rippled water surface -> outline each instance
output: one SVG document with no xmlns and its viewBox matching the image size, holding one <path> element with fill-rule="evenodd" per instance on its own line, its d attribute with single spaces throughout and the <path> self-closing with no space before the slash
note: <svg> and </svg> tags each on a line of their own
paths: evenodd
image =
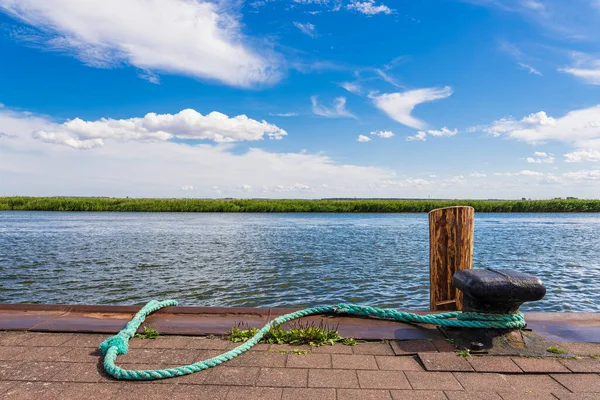
<svg viewBox="0 0 600 400">
<path fill-rule="evenodd" d="M 139 304 L 151 299 L 175 298 L 183 305 L 228 306 L 302 306 L 348 302 L 408 309 L 427 309 L 429 298 L 428 267 L 428 222 L 426 214 L 227 214 L 0 212 L 0 303 L 76 303 Z M 600 311 L 600 214 L 485 214 L 476 214 L 474 267 L 509 267 L 541 277 L 549 288 L 546 298 L 525 308 L 548 311 Z"/>
</svg>

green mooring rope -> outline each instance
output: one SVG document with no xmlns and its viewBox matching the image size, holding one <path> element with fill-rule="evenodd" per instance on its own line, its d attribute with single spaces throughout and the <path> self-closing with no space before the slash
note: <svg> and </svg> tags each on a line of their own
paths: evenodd
<svg viewBox="0 0 600 400">
<path fill-rule="evenodd" d="M 487 314 L 467 312 L 450 312 L 437 314 L 421 315 L 393 310 L 350 304 L 339 304 L 332 306 L 313 307 L 280 316 L 267 324 L 246 342 L 233 349 L 212 358 L 189 365 L 159 370 L 126 370 L 119 367 L 115 364 L 117 356 L 128 352 L 128 343 L 148 315 L 155 311 L 164 307 L 177 305 L 177 301 L 171 300 L 159 302 L 153 299 L 141 309 L 125 327 L 118 334 L 107 339 L 99 346 L 104 358 L 104 367 L 107 373 L 118 379 L 127 380 L 155 380 L 187 375 L 214 367 L 234 358 L 247 351 L 260 342 L 270 329 L 289 321 L 310 315 L 332 313 L 366 316 L 388 319 L 404 322 L 431 324 L 450 327 L 483 328 L 522 328 L 526 325 L 523 314 Z"/>
</svg>

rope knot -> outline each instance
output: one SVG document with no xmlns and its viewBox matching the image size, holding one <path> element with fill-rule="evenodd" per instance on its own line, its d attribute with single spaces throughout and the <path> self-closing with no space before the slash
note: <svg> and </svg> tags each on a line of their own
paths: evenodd
<svg viewBox="0 0 600 400">
<path fill-rule="evenodd" d="M 128 339 L 124 337 L 121 333 L 116 335 L 108 338 L 100 344 L 100 350 L 104 356 L 111 347 L 116 347 L 118 356 L 119 355 L 128 353 Z"/>
</svg>

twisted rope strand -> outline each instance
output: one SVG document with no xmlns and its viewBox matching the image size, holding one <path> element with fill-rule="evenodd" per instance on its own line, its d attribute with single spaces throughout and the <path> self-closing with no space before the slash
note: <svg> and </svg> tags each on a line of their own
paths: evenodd
<svg viewBox="0 0 600 400">
<path fill-rule="evenodd" d="M 152 300 L 143 307 L 126 325 L 118 334 L 107 339 L 99 345 L 104 358 L 104 368 L 107 373 L 117 379 L 128 380 L 155 380 L 187 375 L 217 366 L 242 354 L 260 342 L 272 328 L 292 320 L 310 315 L 332 313 L 374 317 L 382 319 L 389 319 L 402 322 L 431 324 L 441 326 L 475 328 L 502 328 L 514 329 L 523 328 L 526 324 L 522 313 L 510 314 L 488 314 L 468 312 L 450 312 L 437 314 L 421 315 L 393 310 L 343 303 L 332 306 L 324 306 L 308 308 L 280 316 L 269 322 L 247 341 L 231 350 L 212 358 L 184 366 L 157 370 L 125 370 L 114 364 L 119 354 L 127 354 L 129 347 L 128 343 L 148 315 L 164 307 L 177 306 L 177 302 L 173 300 L 160 301 Z"/>
</svg>

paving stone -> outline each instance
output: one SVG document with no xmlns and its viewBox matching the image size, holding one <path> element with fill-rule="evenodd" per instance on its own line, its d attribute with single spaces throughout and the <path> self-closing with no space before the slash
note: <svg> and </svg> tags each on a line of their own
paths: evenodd
<svg viewBox="0 0 600 400">
<path fill-rule="evenodd" d="M 380 370 L 412 371 L 423 371 L 423 368 L 415 358 L 411 356 L 376 356 L 375 358 L 378 366 Z"/>
<path fill-rule="evenodd" d="M 175 385 L 167 385 L 139 384 L 132 384 L 130 383 L 126 385 L 122 385 L 120 391 L 116 397 L 118 398 L 153 400 L 159 400 L 170 399 L 175 388 Z"/>
<path fill-rule="evenodd" d="M 423 390 L 392 390 L 391 393 L 393 400 L 447 400 L 446 396 L 443 391 Z"/>
<path fill-rule="evenodd" d="M 297 400 L 301 399 L 322 400 L 336 400 L 336 389 L 320 388 L 283 388 L 283 393 L 282 400 Z"/>
<path fill-rule="evenodd" d="M 199 399 L 216 400 L 225 400 L 230 387 L 226 386 L 208 386 L 181 384 L 176 384 L 172 394 L 172 399 L 181 400 L 195 400 Z"/>
<path fill-rule="evenodd" d="M 273 344 L 269 346 L 269 350 L 276 352 L 286 352 L 288 353 L 293 351 L 294 350 L 301 350 L 305 351 L 312 352 L 312 350 L 316 348 L 315 346 L 303 345 L 297 345 L 277 344 Z"/>
<path fill-rule="evenodd" d="M 143 347 L 146 349 L 152 349 L 150 348 L 159 349 L 183 349 L 187 347 L 187 344 L 191 342 L 193 338 L 189 337 L 181 336 L 160 336 L 155 339 L 147 340 L 147 344 Z"/>
<path fill-rule="evenodd" d="M 558 394 L 553 394 L 560 400 L 600 400 L 600 393 L 560 393 Z"/>
<path fill-rule="evenodd" d="M 286 364 L 287 355 L 283 354 L 275 353 L 264 352 L 247 352 L 227 362 L 226 366 L 244 366 L 267 367 L 279 367 L 283 368 Z"/>
<path fill-rule="evenodd" d="M 455 345 L 451 342 L 450 342 L 445 339 L 438 338 L 434 338 L 431 343 L 432 343 L 438 352 L 450 352 L 455 353 L 456 349 Z"/>
<path fill-rule="evenodd" d="M 311 387 L 334 388 L 359 388 L 357 374 L 355 370 L 319 369 L 310 369 L 308 377 L 308 386 Z"/>
<path fill-rule="evenodd" d="M 80 348 L 74 347 L 59 347 L 67 352 L 61 354 L 57 360 L 63 362 L 69 362 L 78 363 L 82 362 L 86 363 L 99 362 L 103 357 L 99 349 L 95 348 L 85 347 Z M 119 357 L 119 363 L 121 360 Z"/>
<path fill-rule="evenodd" d="M 20 362 L 11 365 L 6 369 L 3 368 L 3 364 L 0 364 L 0 379 L 27 381 L 46 381 L 66 367 L 67 365 L 63 363 L 45 362 L 36 362 L 32 361 L 30 362 Z"/>
<path fill-rule="evenodd" d="M 445 391 L 445 395 L 447 396 L 448 400 L 503 400 L 497 393 L 493 392 L 466 391 Z"/>
<path fill-rule="evenodd" d="M 257 386 L 284 387 L 307 387 L 308 383 L 308 369 L 290 368 L 291 369 L 278 368 L 261 368 L 257 383 Z"/>
<path fill-rule="evenodd" d="M 381 343 L 360 343 L 357 345 L 352 347 L 353 349 L 353 354 L 362 355 L 370 355 L 387 356 L 387 355 L 391 356 L 396 355 L 392 349 L 390 344 L 386 342 L 387 343 Z"/>
<path fill-rule="evenodd" d="M 331 354 L 307 354 L 301 355 L 291 354 L 287 356 L 287 360 L 286 367 L 291 368 L 332 368 Z"/>
<path fill-rule="evenodd" d="M 390 344 L 393 350 L 396 355 L 416 355 L 423 352 L 437 352 L 437 350 L 433 344 L 433 339 L 430 341 L 424 339 L 422 340 L 394 341 L 391 341 Z"/>
<path fill-rule="evenodd" d="M 73 349 L 68 348 L 58 347 L 27 347 L 25 351 L 17 356 L 15 359 L 22 361 L 45 361 L 52 362 L 59 361 L 66 354 Z"/>
<path fill-rule="evenodd" d="M 14 359 L 19 359 L 19 355 L 23 353 L 27 350 L 27 347 L 10 346 L 0 346 L 0 360 L 2 361 Z"/>
<path fill-rule="evenodd" d="M 600 343 L 571 342 L 559 342 L 558 345 L 567 349 L 576 355 L 583 356 L 596 355 L 600 355 Z"/>
<path fill-rule="evenodd" d="M 214 368 L 210 369 L 204 381 L 205 384 L 221 385 L 225 384 L 235 386 L 251 386 L 256 383 L 259 373 L 259 368 L 255 367 L 235 367 L 219 366 Z"/>
<path fill-rule="evenodd" d="M 426 370 L 431 371 L 473 371 L 473 369 L 466 359 L 463 357 L 458 356 L 454 353 L 419 353 L 418 355 Z"/>
<path fill-rule="evenodd" d="M 352 355 L 332 354 L 332 362 L 333 368 L 340 369 L 352 369 L 356 370 L 361 369 L 378 369 L 374 356 L 370 355 Z"/>
<path fill-rule="evenodd" d="M 141 349 L 140 348 L 134 349 L 130 348 L 127 354 L 119 355 L 118 360 L 119 363 L 130 364 L 138 364 L 142 363 L 145 364 L 149 363 L 153 361 L 157 355 L 157 350 L 149 349 L 151 350 Z"/>
<path fill-rule="evenodd" d="M 557 381 L 568 389 L 573 392 L 587 392 L 600 393 L 600 375 L 592 374 L 558 374 L 556 375 L 550 375 Z"/>
<path fill-rule="evenodd" d="M 546 393 L 534 392 L 531 391 L 527 392 L 503 392 L 499 393 L 500 397 L 504 400 L 556 400 L 556 397 L 551 393 Z"/>
<path fill-rule="evenodd" d="M 0 335 L 0 346 L 14 346 L 19 345 L 23 342 L 30 339 L 33 335 L 31 333 L 17 332 L 2 332 Z"/>
<path fill-rule="evenodd" d="M 72 383 L 67 385 L 64 391 L 60 392 L 63 399 L 84 399 L 88 400 L 99 399 L 108 399 L 114 397 L 122 388 L 123 384 L 111 383 Z"/>
<path fill-rule="evenodd" d="M 560 360 L 561 363 L 573 372 L 580 373 L 600 373 L 600 359 L 588 358 L 582 358 L 580 359 L 566 359 Z"/>
<path fill-rule="evenodd" d="M 0 381 L 0 395 L 4 392 L 6 391 L 17 384 L 17 382 L 13 381 Z"/>
<path fill-rule="evenodd" d="M 228 346 L 231 342 L 221 339 L 193 338 L 186 344 L 186 348 L 202 349 L 213 350 L 224 350 L 228 348 Z"/>
<path fill-rule="evenodd" d="M 493 388 L 496 391 L 511 391 L 513 390 L 512 386 L 508 380 L 506 375 L 494 373 L 465 373 L 457 372 L 453 374 L 466 391 L 488 391 Z"/>
<path fill-rule="evenodd" d="M 558 393 L 564 392 L 568 391 L 560 384 L 547 375 L 541 375 L 521 374 L 519 375 L 505 375 L 508 382 L 514 390 L 522 392 Z M 558 375 L 561 376 L 572 376 L 572 374 L 567 375 Z M 506 390 L 496 389 L 500 392 Z"/>
<path fill-rule="evenodd" d="M 1 395 L 2 399 L 11 400 L 17 400 L 15 399 L 24 400 L 55 399 L 63 399 L 62 392 L 67 388 L 67 384 L 63 383 L 37 382 L 20 382 Z"/>
<path fill-rule="evenodd" d="M 264 387 L 232 387 L 227 394 L 226 400 L 279 400 L 282 398 L 282 388 Z"/>
<path fill-rule="evenodd" d="M 566 367 L 557 360 L 553 358 L 533 358 L 519 357 L 515 357 L 511 359 L 525 372 L 530 373 L 554 373 L 571 372 Z"/>
<path fill-rule="evenodd" d="M 377 390 L 355 389 L 337 389 L 337 399 L 340 400 L 391 400 L 392 398 L 390 392 L 387 390 Z"/>
<path fill-rule="evenodd" d="M 34 346 L 40 346 L 44 347 L 59 346 L 70 340 L 73 336 L 73 334 L 65 334 L 43 333 L 36 333 L 31 335 L 30 333 L 31 337 L 25 341 L 20 344 L 23 346 L 31 347 Z"/>
<path fill-rule="evenodd" d="M 318 353 L 339 354 L 354 354 L 352 349 L 356 346 L 349 346 L 337 343 L 333 345 L 327 345 L 315 347 L 314 346 L 311 352 L 314 353 Z"/>
<path fill-rule="evenodd" d="M 103 334 L 86 334 L 78 333 L 73 335 L 70 339 L 60 345 L 64 347 L 89 348 L 98 348 L 101 343 L 110 336 Z"/>
<path fill-rule="evenodd" d="M 360 387 L 370 389 L 410 389 L 411 387 L 403 372 L 399 371 L 357 371 Z"/>
<path fill-rule="evenodd" d="M 463 390 L 462 386 L 452 374 L 448 372 L 430 372 L 406 371 L 405 373 L 413 389 L 420 390 Z"/>
<path fill-rule="evenodd" d="M 164 365 L 175 366 L 186 365 L 202 360 L 200 357 L 200 350 L 184 349 L 156 349 L 154 354 L 156 355 L 148 361 L 151 363 L 164 364 Z M 149 349 L 144 348 L 144 351 Z"/>
<path fill-rule="evenodd" d="M 93 383 L 100 382 L 103 377 L 98 369 L 101 365 L 94 363 L 95 364 L 83 363 L 74 363 L 72 364 L 67 364 L 57 373 L 48 378 L 49 381 L 64 382 L 82 382 Z"/>
<path fill-rule="evenodd" d="M 518 373 L 523 372 L 513 361 L 510 357 L 494 356 L 474 356 L 466 360 L 469 362 L 476 372 L 487 372 L 510 373 Z"/>
</svg>

